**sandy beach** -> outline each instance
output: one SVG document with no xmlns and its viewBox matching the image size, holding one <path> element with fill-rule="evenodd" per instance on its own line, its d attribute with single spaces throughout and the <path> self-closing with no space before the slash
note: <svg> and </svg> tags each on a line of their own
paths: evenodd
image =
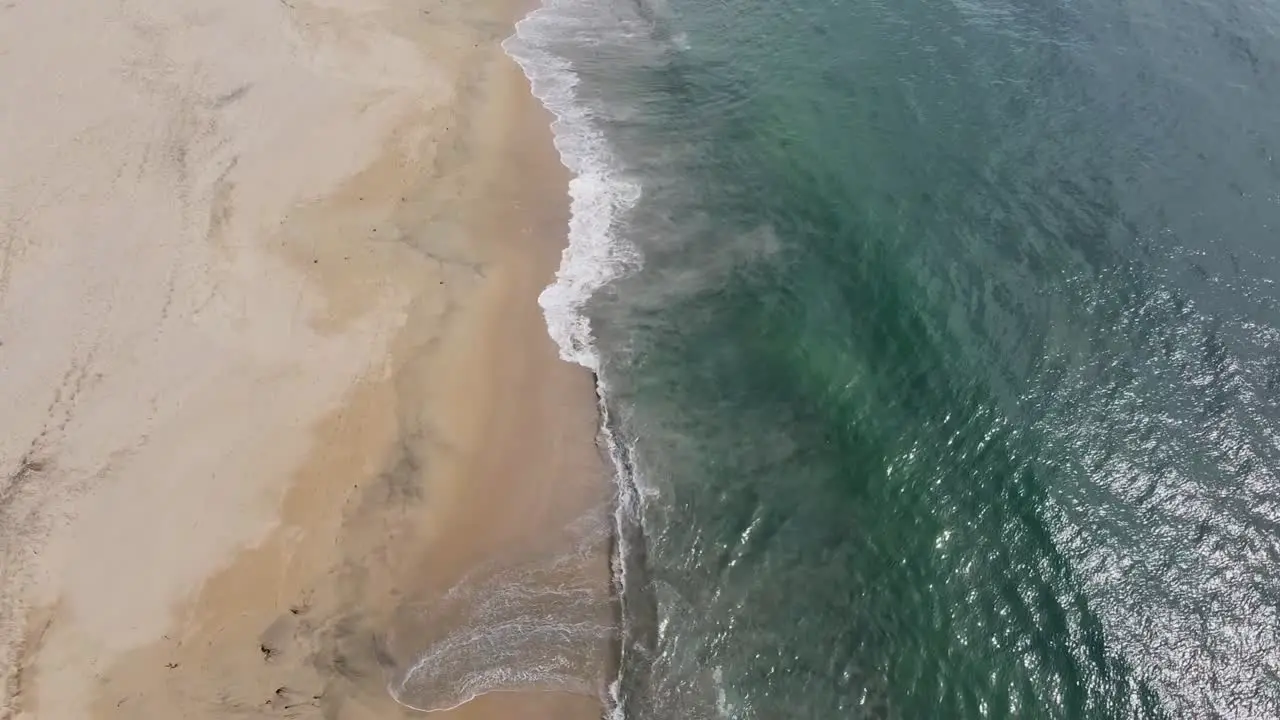
<svg viewBox="0 0 1280 720">
<path fill-rule="evenodd" d="M 432 717 L 599 718 L 608 644 L 607 481 L 597 446 L 591 375 L 558 359 L 535 300 L 558 264 L 567 226 L 566 174 L 552 147 L 548 118 L 500 44 L 527 6 L 507 1 L 257 0 L 253 2 L 21 0 L 0 6 L 0 591 L 0 720 L 274 717 L 352 719 L 418 716 L 402 704 L 447 708 L 488 689 L 502 688 Z M 585 629 L 567 650 L 488 633 L 491 610 L 527 621 L 544 616 Z M 556 652 L 574 671 L 561 685 L 510 676 L 510 666 Z M 550 588 L 572 588 L 567 606 Z"/>
</svg>

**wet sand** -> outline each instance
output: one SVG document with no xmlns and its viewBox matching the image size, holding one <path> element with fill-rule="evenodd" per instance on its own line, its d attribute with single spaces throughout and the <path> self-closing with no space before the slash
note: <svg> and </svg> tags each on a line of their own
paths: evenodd
<svg viewBox="0 0 1280 720">
<path fill-rule="evenodd" d="M 491 567 L 521 567 L 571 557 L 552 574 L 586 591 L 579 614 L 608 625 L 607 481 L 596 446 L 594 397 L 588 372 L 558 360 L 535 299 L 551 279 L 566 236 L 566 178 L 551 145 L 547 118 L 499 44 L 523 8 L 511 2 L 320 3 L 274 0 L 231 6 L 195 0 L 127 2 L 110 7 L 69 0 L 0 7 L 0 95 L 12 99 L 0 111 L 0 419 L 0 718 L 386 718 L 418 715 L 395 703 L 385 688 L 444 632 L 429 610 Z M 600 717 L 598 694 L 524 691 L 490 694 L 433 717 Z M 574 657 L 599 672 L 584 683 L 599 690 L 608 646 L 603 636 Z"/>
</svg>

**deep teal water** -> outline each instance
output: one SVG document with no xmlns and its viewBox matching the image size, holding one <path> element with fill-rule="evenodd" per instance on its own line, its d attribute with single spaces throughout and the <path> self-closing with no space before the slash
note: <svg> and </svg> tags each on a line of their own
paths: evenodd
<svg viewBox="0 0 1280 720">
<path fill-rule="evenodd" d="M 1275 284 L 1280 262 L 1280 7 L 1265 0 L 1099 2 L 1095 0 L 740 0 L 555 0 L 521 26 L 512 49 L 553 111 L 561 154 L 576 173 L 572 245 L 559 281 L 543 298 L 550 328 L 569 356 L 599 371 L 621 489 L 626 629 L 617 711 L 628 718 L 1280 718 L 1280 315 Z"/>
</svg>

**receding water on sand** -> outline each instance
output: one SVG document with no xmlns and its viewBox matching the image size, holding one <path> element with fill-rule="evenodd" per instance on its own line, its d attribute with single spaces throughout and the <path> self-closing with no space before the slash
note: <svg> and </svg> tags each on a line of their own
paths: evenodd
<svg viewBox="0 0 1280 720">
<path fill-rule="evenodd" d="M 568 692 L 600 697 L 602 689 L 602 660 L 614 636 L 615 613 L 609 588 L 599 577 L 609 536 L 601 512 L 594 512 L 572 527 L 562 542 L 551 542 L 542 551 L 518 552 L 480 565 L 441 593 L 404 603 L 398 610 L 388 640 L 388 654 L 393 660 L 388 689 L 399 704 L 427 712 L 448 709 L 490 692 L 539 690 Z"/>
</svg>

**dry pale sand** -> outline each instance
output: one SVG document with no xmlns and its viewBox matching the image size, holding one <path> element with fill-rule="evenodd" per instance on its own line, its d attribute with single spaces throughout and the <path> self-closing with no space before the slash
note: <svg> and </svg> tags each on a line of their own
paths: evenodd
<svg viewBox="0 0 1280 720">
<path fill-rule="evenodd" d="M 486 567 L 577 555 L 554 574 L 588 590 L 590 614 L 607 620 L 608 577 L 603 518 L 608 492 L 596 446 L 590 375 L 557 359 L 534 299 L 553 274 L 566 228 L 565 184 L 542 112 L 499 45 L 521 8 L 506 0 L 241 0 L 13 0 L 0 5 L 0 718 L 390 718 L 414 714 L 391 701 L 385 685 L 439 633 L 428 612 L 445 593 Z M 493 693 L 436 717 L 598 718 L 598 696 L 555 692 Z M 581 652 L 602 676 L 607 644 L 603 638 Z M 586 541 L 565 529 L 598 519 Z"/>
</svg>

